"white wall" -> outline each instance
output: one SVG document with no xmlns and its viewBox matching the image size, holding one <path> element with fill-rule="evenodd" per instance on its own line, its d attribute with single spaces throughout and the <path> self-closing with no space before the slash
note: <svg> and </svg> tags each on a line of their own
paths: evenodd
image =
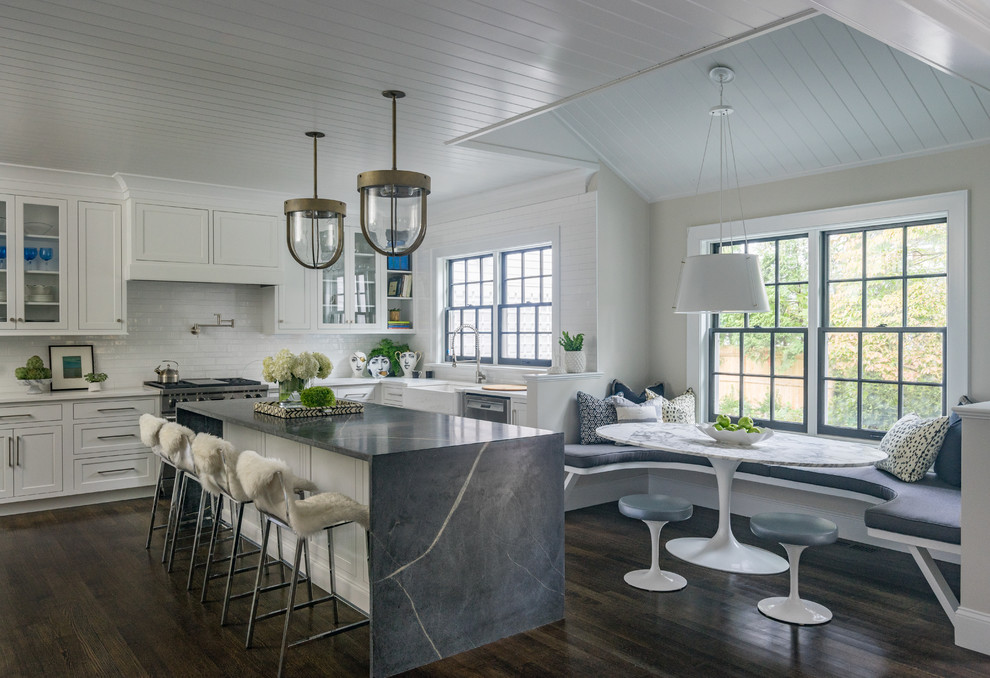
<svg viewBox="0 0 990 678">
<path fill-rule="evenodd" d="M 990 329 L 990 268 L 981 262 L 990 248 L 990 146 L 978 147 L 771 183 L 742 189 L 744 215 L 751 218 L 808 211 L 966 189 L 970 191 L 969 271 L 970 369 L 969 395 L 975 400 L 990 400 L 990 352 L 982 350 Z M 651 343 L 649 353 L 650 373 L 667 382 L 672 391 L 680 391 L 686 384 L 686 318 L 671 311 L 682 256 L 686 254 L 687 229 L 692 226 L 718 222 L 717 195 L 709 194 L 653 203 L 651 217 L 653 233 L 651 252 L 652 289 L 653 293 Z"/>
<path fill-rule="evenodd" d="M 431 279 L 431 264 L 439 252 L 446 255 L 465 254 L 490 249 L 495 242 L 499 247 L 531 244 L 544 233 L 558 233 L 560 248 L 555 252 L 559 265 L 561 296 L 559 306 L 560 327 L 572 333 L 585 332 L 589 372 L 596 367 L 594 348 L 598 308 L 596 286 L 596 193 L 586 191 L 588 172 L 581 170 L 502 190 L 488 196 L 444 204 L 433 211 L 425 245 L 416 252 L 413 262 L 417 303 L 414 328 L 442 327 L 441 309 L 436 300 L 435 278 Z M 438 361 L 439 347 L 428 333 L 419 332 L 408 342 L 418 350 L 423 350 L 427 361 Z"/>
<path fill-rule="evenodd" d="M 178 360 L 180 377 L 242 377 L 261 380 L 261 360 L 284 347 L 296 353 L 306 350 L 323 352 L 332 360 L 336 376 L 351 376 L 348 357 L 353 350 L 369 351 L 381 336 L 339 334 L 331 335 L 261 335 L 261 286 L 246 285 L 133 281 L 128 283 L 128 335 L 112 337 L 91 336 L 7 337 L 0 338 L 0 390 L 22 390 L 12 373 L 33 354 L 40 355 L 48 366 L 48 346 L 62 344 L 92 344 L 96 371 L 106 372 L 110 378 L 107 386 L 113 388 L 136 386 L 155 377 L 153 370 L 164 359 Z M 194 323 L 213 323 L 215 312 L 236 320 L 235 328 L 205 328 L 197 337 L 188 331 Z"/>
<path fill-rule="evenodd" d="M 609 169 L 603 167 L 598 176 L 598 254 L 597 283 L 598 287 L 597 368 L 609 380 L 616 378 L 638 390 L 656 382 L 656 372 L 646 370 L 647 364 L 642 358 L 649 348 L 650 308 L 655 302 L 651 293 L 650 236 L 650 205 Z"/>
</svg>

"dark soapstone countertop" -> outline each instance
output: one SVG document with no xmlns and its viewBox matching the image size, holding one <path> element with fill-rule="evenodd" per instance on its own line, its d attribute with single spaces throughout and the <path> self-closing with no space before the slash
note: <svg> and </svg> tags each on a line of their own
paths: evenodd
<svg viewBox="0 0 990 678">
<path fill-rule="evenodd" d="M 472 444 L 500 440 L 517 440 L 555 434 L 548 431 L 441 414 L 430 413 L 368 403 L 364 403 L 365 411 L 361 414 L 291 419 L 283 419 L 255 412 L 253 398 L 232 400 L 177 403 L 178 408 L 189 412 L 368 461 L 375 456 Z"/>
</svg>

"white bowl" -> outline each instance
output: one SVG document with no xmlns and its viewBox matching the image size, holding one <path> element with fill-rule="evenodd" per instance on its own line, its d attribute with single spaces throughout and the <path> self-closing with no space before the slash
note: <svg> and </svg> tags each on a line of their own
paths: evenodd
<svg viewBox="0 0 990 678">
<path fill-rule="evenodd" d="M 773 436 L 773 430 L 766 428 L 762 428 L 760 433 L 750 433 L 744 430 L 731 431 L 727 430 L 716 430 L 713 423 L 706 423 L 704 424 L 696 424 L 698 429 L 710 437 L 720 442 L 739 445 L 751 445 L 768 439 Z"/>
</svg>

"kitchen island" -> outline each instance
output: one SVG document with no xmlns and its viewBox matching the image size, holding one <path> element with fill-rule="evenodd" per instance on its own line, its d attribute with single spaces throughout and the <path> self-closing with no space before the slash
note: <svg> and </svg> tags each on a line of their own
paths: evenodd
<svg viewBox="0 0 990 678">
<path fill-rule="evenodd" d="M 370 507 L 370 675 L 389 676 L 563 618 L 564 585 L 563 434 L 465 418 L 369 404 L 361 414 L 283 420 L 254 412 L 252 399 L 179 404 L 178 421 L 192 429 L 224 436 L 247 428 L 272 457 L 284 442 L 307 455 L 295 468 L 328 491 L 320 468 L 344 468 L 353 463 L 366 486 L 353 488 L 355 497 Z"/>
</svg>

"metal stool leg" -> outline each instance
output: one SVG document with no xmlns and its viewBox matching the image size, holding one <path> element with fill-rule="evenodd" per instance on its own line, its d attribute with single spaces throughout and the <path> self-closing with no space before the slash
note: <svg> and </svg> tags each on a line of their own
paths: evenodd
<svg viewBox="0 0 990 678">
<path fill-rule="evenodd" d="M 151 517 L 146 544 L 146 550 L 150 548 L 152 538 L 155 527 L 155 520 L 159 502 L 159 498 L 163 488 L 165 461 L 161 459 L 159 468 L 158 479 L 156 485 L 151 513 Z"/>
<path fill-rule="evenodd" d="M 309 542 L 303 537 L 297 537 L 297 541 L 295 549 L 292 574 L 287 607 L 285 613 L 285 619 L 277 674 L 277 678 L 281 678 L 284 670 L 285 657 L 288 643 L 288 635 L 293 611 L 295 604 L 295 597 L 298 583 L 300 563 L 302 552 L 306 551 L 307 560 L 309 559 L 307 543 Z M 307 571 L 307 581 L 312 580 Z"/>
<path fill-rule="evenodd" d="M 192 584 L 196 567 L 196 559 L 199 547 L 202 528 L 208 498 L 209 494 L 201 489 L 199 506 L 197 516 L 196 526 L 192 544 L 187 582 L 187 591 L 192 590 Z M 213 521 L 214 525 L 218 522 L 214 517 Z"/>
<path fill-rule="evenodd" d="M 212 566 L 220 529 L 222 523 L 223 503 L 224 496 L 219 494 L 216 498 L 216 503 L 217 507 L 214 511 L 214 518 L 208 550 L 202 587 L 201 588 L 201 603 L 205 602 L 208 585 L 211 575 Z"/>
<path fill-rule="evenodd" d="M 231 559 L 227 576 L 221 615 L 221 626 L 225 625 L 231 598 L 233 577 L 236 569 L 236 565 L 239 549 L 245 504 L 239 503 L 237 506 L 237 512 L 233 534 L 233 542 L 231 552 Z M 266 558 L 263 551 L 259 556 L 262 561 Z"/>
<path fill-rule="evenodd" d="M 165 564 L 168 556 L 170 540 L 176 524 L 178 511 L 177 507 L 178 497 L 181 487 L 184 472 L 174 467 L 172 491 L 170 499 L 169 512 L 165 538 L 163 548 L 161 563 Z"/>
<path fill-rule="evenodd" d="M 262 531 L 262 540 L 260 556 L 256 575 L 254 591 L 247 629 L 245 648 L 250 648 L 253 640 L 253 635 L 257 612 L 260 594 L 262 573 L 265 568 L 267 557 L 266 557 L 270 531 L 271 526 L 271 522 L 266 519 L 262 515 L 261 519 L 264 524 Z"/>
</svg>

